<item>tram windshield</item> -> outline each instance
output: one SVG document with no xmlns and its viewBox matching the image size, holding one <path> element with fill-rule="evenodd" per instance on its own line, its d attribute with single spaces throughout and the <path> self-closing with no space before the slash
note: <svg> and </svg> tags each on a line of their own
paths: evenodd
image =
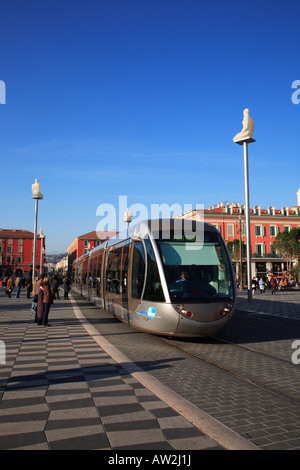
<svg viewBox="0 0 300 470">
<path fill-rule="evenodd" d="M 227 254 L 219 234 L 214 232 L 205 232 L 204 242 L 192 241 L 194 242 L 170 240 L 156 240 L 164 267 L 165 275 L 170 295 L 171 302 L 206 302 L 220 300 L 221 298 L 228 299 L 232 299 L 234 295 L 234 287 L 230 264 Z"/>
</svg>

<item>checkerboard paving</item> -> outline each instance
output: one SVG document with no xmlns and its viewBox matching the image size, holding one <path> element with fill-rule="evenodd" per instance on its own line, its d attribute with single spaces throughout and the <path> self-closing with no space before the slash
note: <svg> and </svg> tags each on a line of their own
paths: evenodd
<svg viewBox="0 0 300 470">
<path fill-rule="evenodd" d="M 219 445 L 153 394 L 104 352 L 76 318 L 69 301 L 59 301 L 51 308 L 49 319 L 51 326 L 47 328 L 34 324 L 34 314 L 18 299 L 20 309 L 6 301 L 0 312 L 0 338 L 6 344 L 6 364 L 0 364 L 0 449 L 52 449 L 151 450 L 178 450 L 221 449 Z"/>
</svg>

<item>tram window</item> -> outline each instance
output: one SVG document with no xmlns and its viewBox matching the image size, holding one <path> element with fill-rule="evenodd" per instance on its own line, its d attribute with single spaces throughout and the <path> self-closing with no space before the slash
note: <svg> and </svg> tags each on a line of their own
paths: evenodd
<svg viewBox="0 0 300 470">
<path fill-rule="evenodd" d="M 90 261 L 92 262 L 91 275 L 92 291 L 93 295 L 96 295 L 96 278 L 97 262 L 97 258 L 94 258 Z"/>
<path fill-rule="evenodd" d="M 96 285 L 96 293 L 97 297 L 101 297 L 101 276 L 102 258 L 102 254 L 98 257 L 96 258 L 97 262 L 96 279 L 97 280 Z"/>
<path fill-rule="evenodd" d="M 78 266 L 77 275 L 77 282 L 79 286 L 81 286 L 82 280 L 82 264 L 81 262 Z"/>
<path fill-rule="evenodd" d="M 145 255 L 143 245 L 141 242 L 137 242 L 134 246 L 133 258 L 132 269 L 132 298 L 141 298 L 143 288 L 145 271 Z"/>
<path fill-rule="evenodd" d="M 121 248 L 114 250 L 112 250 L 108 253 L 106 269 L 106 292 L 112 292 L 116 294 L 120 294 L 120 280 Z"/>
<path fill-rule="evenodd" d="M 162 289 L 157 263 L 153 249 L 152 245 L 149 239 L 145 239 L 145 242 L 147 254 L 147 274 L 146 281 L 145 290 L 143 298 L 144 300 L 153 301 L 165 301 L 164 296 Z"/>
<path fill-rule="evenodd" d="M 124 245 L 122 252 L 122 265 L 121 288 L 121 292 L 124 294 L 128 293 L 127 292 L 127 279 L 128 265 L 129 249 L 129 245 L 125 246 Z"/>
<path fill-rule="evenodd" d="M 88 286 L 90 290 L 92 286 L 92 266 L 93 260 L 91 259 L 89 259 L 88 266 Z"/>
<path fill-rule="evenodd" d="M 82 264 L 78 263 L 75 268 L 76 269 L 75 274 L 75 281 L 77 286 L 80 286 L 81 284 L 81 265 Z"/>
<path fill-rule="evenodd" d="M 107 254 L 106 267 L 106 291 L 108 292 L 110 291 L 111 279 L 112 276 L 111 273 L 112 260 L 113 252 L 111 251 Z"/>
<path fill-rule="evenodd" d="M 88 263 L 88 259 L 86 259 L 83 261 L 82 274 L 82 285 L 84 285 L 85 287 L 87 280 L 87 275 Z"/>
<path fill-rule="evenodd" d="M 208 241 L 213 237 L 206 237 L 204 244 L 197 245 L 196 241 L 190 249 L 188 243 L 182 243 L 174 241 L 159 241 L 158 246 L 164 267 L 165 274 L 172 302 L 177 302 L 181 299 L 188 301 L 194 301 L 197 299 L 214 299 L 218 297 L 232 298 L 234 292 L 229 260 L 220 237 L 219 243 Z"/>
</svg>

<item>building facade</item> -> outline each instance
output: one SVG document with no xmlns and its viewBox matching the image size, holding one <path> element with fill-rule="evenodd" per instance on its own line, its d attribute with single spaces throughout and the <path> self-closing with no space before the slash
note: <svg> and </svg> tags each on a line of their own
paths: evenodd
<svg viewBox="0 0 300 470">
<path fill-rule="evenodd" d="M 67 274 L 68 268 L 68 256 L 64 256 L 60 261 L 56 263 L 55 267 L 55 271 L 58 273 L 59 273 L 64 276 Z"/>
<path fill-rule="evenodd" d="M 33 260 L 34 233 L 26 230 L 4 229 L 0 229 L 0 277 L 10 276 L 10 275 L 27 277 L 31 276 Z M 36 259 L 36 270 L 38 274 L 40 272 L 41 264 L 41 252 L 42 248 L 45 249 L 45 238 L 40 238 L 39 233 L 37 236 Z M 43 244 L 41 247 L 41 241 Z"/>
<path fill-rule="evenodd" d="M 114 236 L 119 232 L 116 231 L 92 231 L 78 237 L 74 240 L 67 250 L 68 256 L 68 276 L 70 276 L 70 272 L 72 265 L 73 261 L 78 258 L 90 251 L 94 248 L 110 238 Z"/>
<path fill-rule="evenodd" d="M 287 268 L 286 260 L 278 255 L 273 248 L 273 244 L 278 233 L 280 232 L 289 231 L 293 228 L 300 228 L 300 188 L 297 194 L 297 205 L 290 208 L 284 207 L 277 209 L 273 206 L 266 208 L 256 206 L 250 210 L 251 262 L 251 271 L 253 276 L 267 276 L 270 274 L 281 274 L 285 272 Z M 238 203 L 224 203 L 222 202 L 201 212 L 196 210 L 189 211 L 179 217 L 196 220 L 203 220 L 215 226 L 220 232 L 226 243 L 235 240 L 239 240 L 246 244 L 245 206 Z M 244 255 L 242 262 L 243 268 L 243 283 L 245 286 L 246 278 L 246 259 Z M 239 275 L 239 270 L 240 261 L 233 261 L 236 266 L 236 271 Z"/>
</svg>

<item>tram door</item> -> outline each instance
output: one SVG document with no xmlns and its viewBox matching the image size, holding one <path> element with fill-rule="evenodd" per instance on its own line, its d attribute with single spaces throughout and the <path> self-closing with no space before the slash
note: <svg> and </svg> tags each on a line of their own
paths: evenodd
<svg viewBox="0 0 300 470">
<path fill-rule="evenodd" d="M 128 313 L 128 273 L 129 245 L 124 244 L 111 248 L 106 257 L 104 288 L 105 308 L 109 310 L 114 315 L 124 321 L 128 322 L 129 318 Z"/>
<path fill-rule="evenodd" d="M 128 322 L 129 322 L 128 308 L 128 271 L 129 255 L 129 251 L 130 245 L 126 245 L 122 247 L 121 272 L 121 289 L 122 303 L 122 307 L 124 319 Z"/>
<path fill-rule="evenodd" d="M 144 244 L 138 241 L 134 243 L 130 258 L 132 260 L 129 264 L 131 268 L 129 274 L 129 294 L 128 305 L 129 311 L 132 315 L 136 311 L 139 305 L 143 292 L 145 276 L 145 265 L 146 267 Z M 136 316 L 134 314 L 133 318 Z"/>
</svg>

